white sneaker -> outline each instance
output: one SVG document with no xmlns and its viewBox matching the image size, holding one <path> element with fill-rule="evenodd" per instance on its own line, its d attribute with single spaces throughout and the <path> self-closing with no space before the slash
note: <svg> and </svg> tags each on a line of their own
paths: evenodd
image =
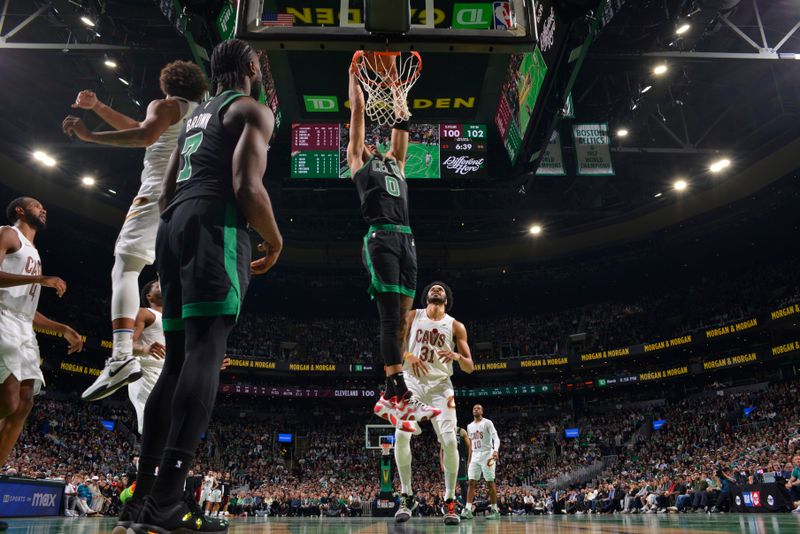
<svg viewBox="0 0 800 534">
<path fill-rule="evenodd" d="M 441 410 L 428 405 L 422 402 L 409 392 L 394 405 L 397 412 L 399 419 L 403 421 L 425 421 L 433 418 L 441 414 Z"/>
<path fill-rule="evenodd" d="M 413 500 L 413 496 L 410 496 L 403 494 L 400 499 L 399 507 L 394 516 L 397 523 L 403 523 L 407 521 L 411 518 L 412 512 L 410 507 L 409 509 L 409 502 Z"/>
<path fill-rule="evenodd" d="M 142 372 L 140 364 L 137 358 L 132 355 L 121 355 L 118 357 L 113 357 L 106 360 L 105 366 L 102 372 L 92 385 L 85 390 L 82 395 L 82 399 L 88 401 L 96 401 L 107 397 L 111 395 L 121 388 L 141 378 Z"/>
</svg>

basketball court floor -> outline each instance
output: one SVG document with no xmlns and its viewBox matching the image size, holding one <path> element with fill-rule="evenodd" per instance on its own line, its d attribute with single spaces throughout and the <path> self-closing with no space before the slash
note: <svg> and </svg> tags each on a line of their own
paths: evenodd
<svg viewBox="0 0 800 534">
<path fill-rule="evenodd" d="M 257 533 L 262 534 L 369 534 L 416 533 L 435 534 L 443 533 L 478 534 L 601 533 L 666 533 L 689 532 L 757 534 L 791 534 L 800 532 L 800 515 L 782 514 L 732 514 L 712 515 L 691 515 L 641 516 L 561 516 L 504 518 L 495 522 L 479 519 L 463 522 L 457 527 L 444 526 L 440 519 L 415 519 L 402 525 L 397 525 L 390 519 L 366 518 L 351 519 L 319 518 L 258 518 L 236 519 L 231 522 L 230 532 L 237 534 Z M 98 534 L 111 532 L 115 519 L 107 518 L 40 518 L 36 519 L 10 519 L 9 534 Z"/>
</svg>

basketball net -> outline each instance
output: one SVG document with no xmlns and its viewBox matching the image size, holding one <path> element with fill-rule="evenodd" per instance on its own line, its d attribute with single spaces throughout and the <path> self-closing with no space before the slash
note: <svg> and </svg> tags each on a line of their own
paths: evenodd
<svg viewBox="0 0 800 534">
<path fill-rule="evenodd" d="M 389 456 L 391 453 L 392 448 L 392 444 L 387 442 L 384 442 L 380 444 L 382 452 L 381 453 L 382 456 Z"/>
<path fill-rule="evenodd" d="M 420 54 L 414 51 L 403 57 L 400 52 L 370 52 L 358 51 L 354 54 L 352 62 L 355 68 L 355 74 L 364 89 L 366 96 L 365 109 L 368 117 L 380 125 L 391 126 L 398 122 L 408 120 L 411 116 L 407 102 L 408 93 L 420 76 L 422 68 L 422 62 Z"/>
</svg>

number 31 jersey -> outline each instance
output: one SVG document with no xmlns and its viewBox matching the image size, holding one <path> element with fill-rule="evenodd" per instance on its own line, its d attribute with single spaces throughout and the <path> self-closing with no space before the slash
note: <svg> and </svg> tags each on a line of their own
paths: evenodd
<svg viewBox="0 0 800 534">
<path fill-rule="evenodd" d="M 446 314 L 442 320 L 436 321 L 429 318 L 425 309 L 417 309 L 409 334 L 409 352 L 423 361 L 428 369 L 428 373 L 417 380 L 421 382 L 431 384 L 449 379 L 453 372 L 452 360 L 444 363 L 438 358 L 438 351 L 448 349 L 455 352 L 455 344 L 453 334 L 453 328 L 454 318 Z M 411 373 L 410 364 L 404 363 L 404 372 Z"/>
</svg>

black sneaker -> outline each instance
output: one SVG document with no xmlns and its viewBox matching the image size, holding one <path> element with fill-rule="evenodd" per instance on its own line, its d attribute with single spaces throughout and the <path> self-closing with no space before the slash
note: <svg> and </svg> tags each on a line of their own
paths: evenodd
<svg viewBox="0 0 800 534">
<path fill-rule="evenodd" d="M 0 521 L 0 531 L 4 531 L 8 529 L 8 524 L 4 522 Z"/>
<path fill-rule="evenodd" d="M 142 503 L 139 499 L 131 498 L 123 505 L 116 524 L 111 534 L 126 534 L 127 530 L 137 519 L 142 507 Z"/>
<path fill-rule="evenodd" d="M 159 534 L 205 532 L 228 532 L 228 520 L 206 517 L 199 511 L 199 507 L 194 509 L 183 498 L 169 505 L 159 505 L 149 496 L 146 497 L 137 521 L 128 528 L 127 534 L 147 534 L 152 533 Z"/>
</svg>

